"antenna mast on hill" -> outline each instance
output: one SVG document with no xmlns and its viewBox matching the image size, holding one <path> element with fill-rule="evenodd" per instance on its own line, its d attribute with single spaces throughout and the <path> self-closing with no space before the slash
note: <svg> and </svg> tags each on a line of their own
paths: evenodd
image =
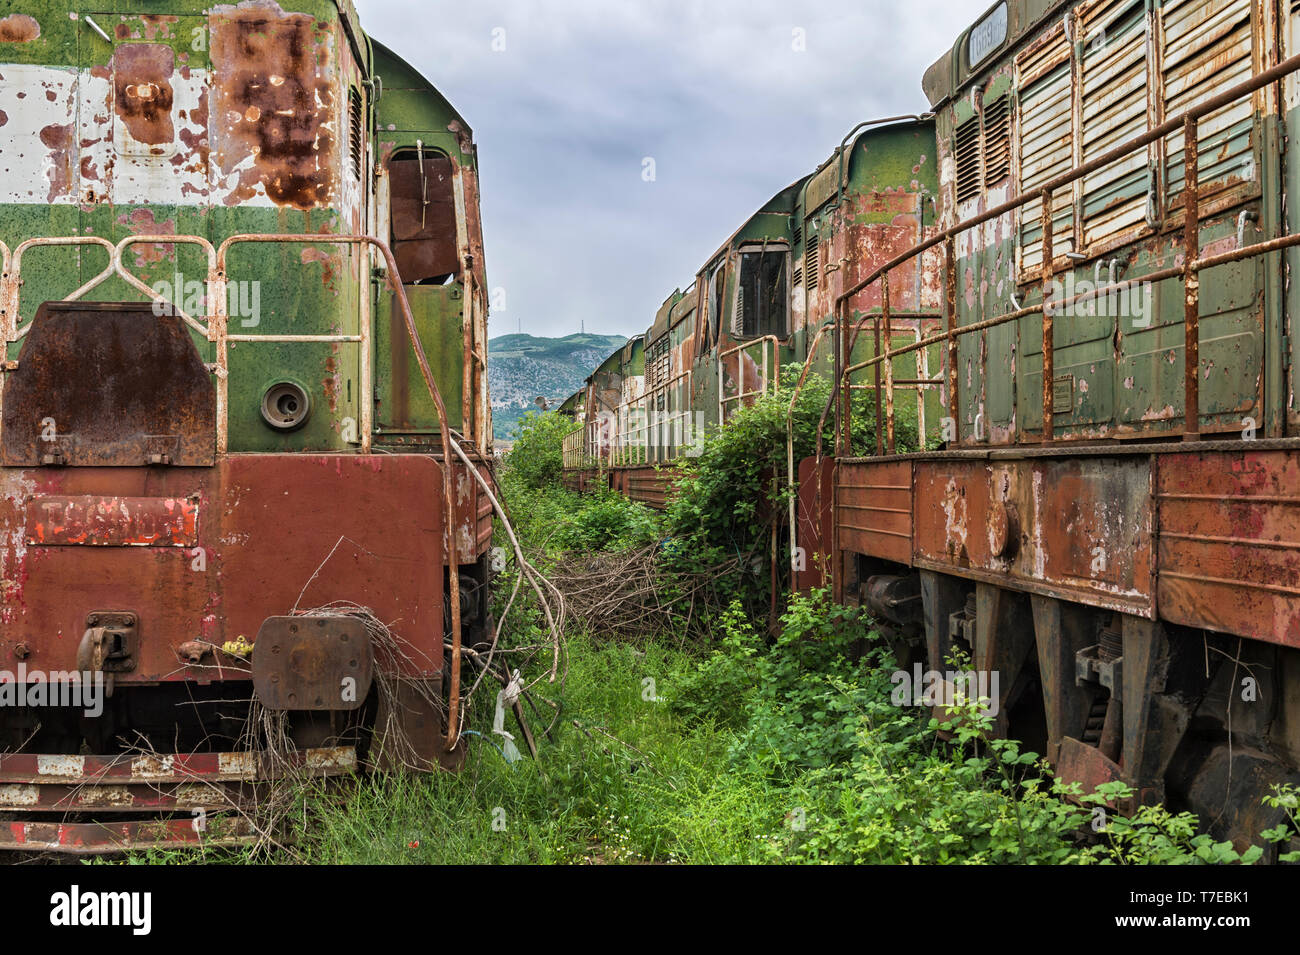
<svg viewBox="0 0 1300 955">
<path fill-rule="evenodd" d="M 585 319 L 580 319 L 580 333 L 585 335 Z"/>
</svg>

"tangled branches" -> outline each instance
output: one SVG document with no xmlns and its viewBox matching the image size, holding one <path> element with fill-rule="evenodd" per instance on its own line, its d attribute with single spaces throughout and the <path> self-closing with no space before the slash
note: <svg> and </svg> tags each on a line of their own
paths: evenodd
<svg viewBox="0 0 1300 955">
<path fill-rule="evenodd" d="M 741 557 L 731 558 L 708 568 L 664 576 L 659 563 L 659 544 L 621 552 L 569 553 L 558 561 L 551 573 L 554 586 L 563 593 L 570 616 L 593 636 L 623 638 L 675 635 L 683 638 L 700 634 L 707 611 L 718 607 L 714 582 L 738 571 L 743 566 Z"/>
</svg>

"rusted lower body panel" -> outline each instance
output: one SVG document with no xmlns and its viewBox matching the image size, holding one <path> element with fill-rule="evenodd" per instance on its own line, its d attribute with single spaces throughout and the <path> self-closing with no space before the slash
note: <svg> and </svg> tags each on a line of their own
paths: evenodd
<svg viewBox="0 0 1300 955">
<path fill-rule="evenodd" d="M 562 483 L 564 487 L 572 491 L 581 493 L 586 489 L 590 482 L 592 472 L 588 470 L 567 468 L 563 470 L 562 479 Z"/>
<path fill-rule="evenodd" d="M 1300 451 L 1244 451 L 1162 455 L 1158 467 L 1157 498 L 1159 506 L 1158 611 L 1163 620 L 1300 648 Z"/>
<path fill-rule="evenodd" d="M 802 550 L 802 568 L 798 554 L 795 559 L 794 577 L 796 591 L 805 592 L 826 585 L 829 568 L 828 558 L 832 548 L 832 502 L 834 491 L 834 460 L 824 457 L 820 462 L 813 456 L 800 461 L 798 472 L 797 530 L 796 543 Z"/>
<path fill-rule="evenodd" d="M 912 563 L 913 518 L 911 461 L 879 460 L 840 462 L 836 474 L 836 515 L 841 550 L 907 564 Z"/>
<path fill-rule="evenodd" d="M 479 483 L 460 460 L 455 460 L 454 467 L 458 522 L 457 553 L 458 562 L 463 565 L 472 563 L 488 551 L 491 545 L 494 513 L 492 502 Z M 495 487 L 495 479 L 489 461 L 472 447 L 465 447 L 466 453 L 474 463 L 481 478 L 491 487 Z M 445 547 L 446 538 L 444 533 L 443 539 Z M 435 460 L 442 461 L 439 455 Z"/>
<path fill-rule="evenodd" d="M 219 646 L 242 637 L 252 643 L 264 619 L 343 600 L 369 608 L 411 647 L 403 671 L 429 678 L 441 671 L 443 631 L 442 475 L 435 459 L 417 455 L 233 455 L 211 468 L 0 468 L 0 666 L 56 671 L 77 669 L 79 643 L 95 612 L 131 612 L 137 619 L 138 638 L 130 670 L 115 674 L 118 684 L 247 679 L 247 667 L 217 651 L 193 662 L 179 648 L 195 640 Z M 183 523 L 155 540 L 134 523 L 149 506 L 161 513 L 181 501 L 198 530 L 192 537 Z M 56 530 L 32 521 L 56 503 L 63 522 Z"/>
<path fill-rule="evenodd" d="M 611 472 L 612 487 L 630 499 L 660 511 L 666 507 L 668 489 L 678 476 L 676 469 L 650 466 L 616 468 Z"/>
<path fill-rule="evenodd" d="M 1028 458 L 1003 460 L 926 458 L 913 460 L 914 486 L 912 500 L 915 565 L 1020 590 L 1053 596 L 1149 618 L 1155 614 L 1152 479 L 1151 458 L 1140 455 L 1125 457 Z"/>
<path fill-rule="evenodd" d="M 1300 450 L 1285 447 L 1256 450 L 1243 446 L 1224 450 L 1177 450 L 1095 456 L 963 458 L 935 457 L 840 461 L 836 479 L 836 519 L 840 550 L 1147 618 L 1290 646 L 1300 646 Z"/>
</svg>

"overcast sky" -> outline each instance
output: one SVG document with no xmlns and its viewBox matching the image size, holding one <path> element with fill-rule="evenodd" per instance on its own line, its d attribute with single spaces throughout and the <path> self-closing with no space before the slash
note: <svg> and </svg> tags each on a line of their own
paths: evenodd
<svg viewBox="0 0 1300 955">
<path fill-rule="evenodd" d="M 408 60 L 450 99 L 474 130 L 479 150 L 488 279 L 506 304 L 491 311 L 490 334 L 566 335 L 578 331 L 630 335 L 644 332 L 666 295 L 689 284 L 698 267 L 745 218 L 779 190 L 818 165 L 859 120 L 926 110 L 920 76 L 989 5 L 991 0 L 824 0 L 809 4 L 771 0 L 482 0 L 453 4 L 423 0 L 356 0 L 365 30 Z M 653 179 L 646 182 L 647 159 L 653 159 Z"/>
</svg>

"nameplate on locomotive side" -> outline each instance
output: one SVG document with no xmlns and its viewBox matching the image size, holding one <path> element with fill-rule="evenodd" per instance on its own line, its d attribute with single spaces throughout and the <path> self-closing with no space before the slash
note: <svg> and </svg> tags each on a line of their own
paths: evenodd
<svg viewBox="0 0 1300 955">
<path fill-rule="evenodd" d="M 65 546 L 163 546 L 184 547 L 197 545 L 198 503 L 196 499 L 160 497 L 88 496 L 41 496 L 29 500 L 26 507 L 26 542 L 30 545 Z"/>
</svg>

